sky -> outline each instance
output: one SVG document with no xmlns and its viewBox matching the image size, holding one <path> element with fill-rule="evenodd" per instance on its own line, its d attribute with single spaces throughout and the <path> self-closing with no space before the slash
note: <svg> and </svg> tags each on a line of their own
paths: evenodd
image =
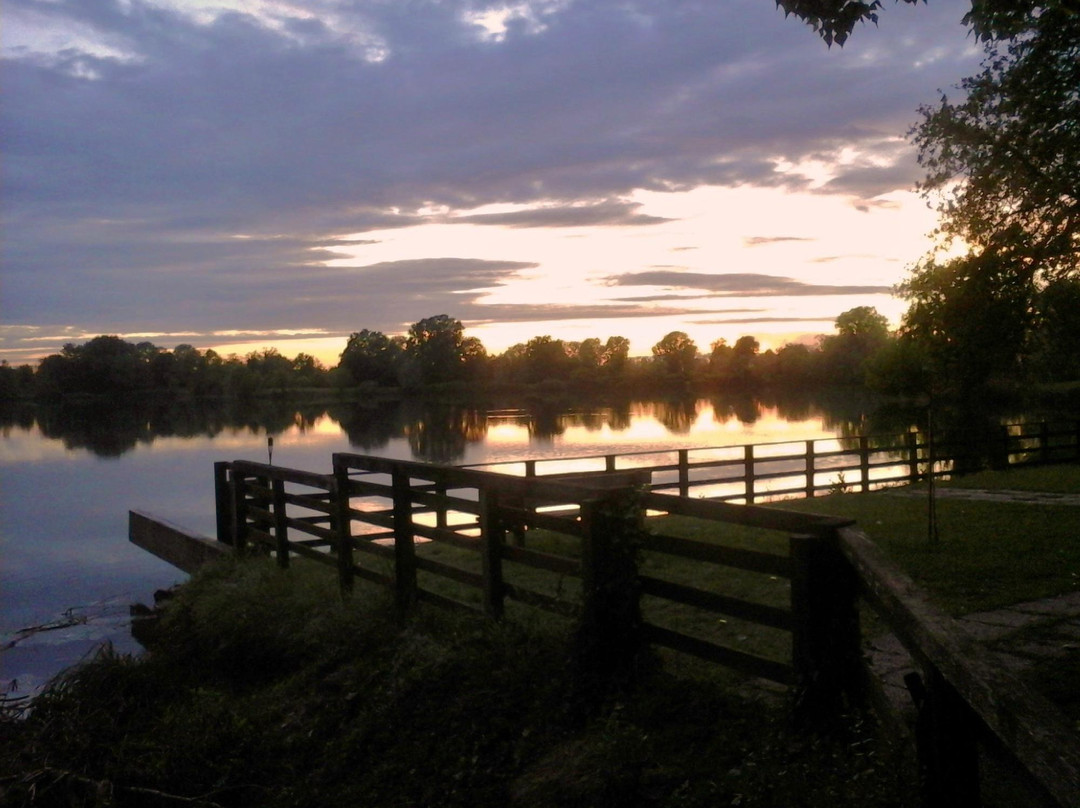
<svg viewBox="0 0 1080 808">
<path fill-rule="evenodd" d="M 936 214 L 914 190 L 921 173 L 906 133 L 926 105 L 976 71 L 981 51 L 960 21 L 971 0 L 931 0 L 927 5 L 884 4 L 878 26 L 860 26 L 843 48 L 828 48 L 810 28 L 765 0 L 128 0 L 4 0 L 0 120 L 0 359 L 19 365 L 103 333 L 171 348 L 183 343 L 228 354 L 273 347 L 290 357 L 302 350 L 334 366 L 349 334 L 365 328 L 398 335 L 423 317 L 448 313 L 494 353 L 541 334 L 567 340 L 624 335 L 640 355 L 673 329 L 687 332 L 704 352 L 714 340 L 753 335 L 767 348 L 829 332 L 838 313 L 872 305 L 896 324 L 905 305 L 890 292 L 931 243 Z"/>
</svg>

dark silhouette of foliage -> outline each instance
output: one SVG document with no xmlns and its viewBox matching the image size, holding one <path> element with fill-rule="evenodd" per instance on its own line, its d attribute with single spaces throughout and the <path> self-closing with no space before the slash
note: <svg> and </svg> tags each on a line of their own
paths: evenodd
<svg viewBox="0 0 1080 808">
<path fill-rule="evenodd" d="M 405 386 L 412 387 L 469 380 L 487 354 L 478 339 L 465 337 L 462 322 L 445 314 L 441 314 L 419 320 L 410 327 L 404 346 L 405 359 L 402 381 Z"/>
<path fill-rule="evenodd" d="M 810 25 L 828 45 L 835 43 L 842 46 L 858 24 L 869 22 L 877 24 L 883 4 L 880 0 L 774 0 L 786 15 L 794 15 Z M 971 28 L 977 37 L 984 41 L 1011 37 L 1022 31 L 1032 19 L 1049 10 L 1066 10 L 1072 5 L 1075 11 L 1074 0 L 972 0 L 970 11 L 963 17 L 963 23 Z M 915 5 L 921 0 L 902 0 L 908 4 Z"/>
<path fill-rule="evenodd" d="M 666 375 L 673 377 L 687 379 L 693 371 L 699 349 L 694 342 L 684 331 L 671 331 L 652 347 L 652 354 Z"/>
<path fill-rule="evenodd" d="M 392 338 L 381 332 L 364 329 L 350 335 L 339 359 L 339 367 L 346 371 L 353 382 L 359 384 L 370 382 L 383 386 L 395 386 L 398 382 L 398 375 L 404 352 L 404 340 Z"/>
<path fill-rule="evenodd" d="M 918 341 L 939 387 L 968 399 L 978 398 L 985 386 L 1023 378 L 1026 371 L 1048 371 L 1053 363 L 1030 362 L 1032 351 L 1047 358 L 1045 329 L 1060 321 L 1047 297 L 1045 319 L 1037 314 L 1044 291 L 1051 285 L 1080 278 L 1080 126 L 1080 12 L 1064 3 L 1037 4 L 1040 13 L 1018 12 L 1009 39 L 988 44 L 981 73 L 962 82 L 963 100 L 955 103 L 943 95 L 938 106 L 921 109 L 922 120 L 911 132 L 927 174 L 921 189 L 927 194 L 940 194 L 942 248 L 960 240 L 969 250 L 963 256 L 939 258 L 934 252 L 917 264 L 898 292 L 911 302 L 903 324 L 904 337 Z M 1057 365 L 1053 373 L 1070 372 Z"/>
</svg>

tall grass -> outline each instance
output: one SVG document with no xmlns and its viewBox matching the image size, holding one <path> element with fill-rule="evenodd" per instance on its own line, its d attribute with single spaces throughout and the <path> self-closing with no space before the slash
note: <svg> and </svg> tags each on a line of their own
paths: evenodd
<svg viewBox="0 0 1080 808">
<path fill-rule="evenodd" d="M 28 719 L 0 724 L 0 802 L 6 805 L 399 806 L 506 806 L 907 805 L 912 791 L 909 771 L 860 719 L 852 718 L 841 736 L 797 731 L 787 723 L 783 698 L 749 698 L 715 682 L 674 678 L 653 665 L 591 714 L 574 709 L 567 634 L 541 623 L 525 626 L 424 611 L 402 624 L 376 589 L 363 589 L 347 604 L 336 600 L 332 573 L 298 562 L 286 573 L 261 560 L 217 566 L 197 576 L 165 607 L 150 653 L 134 660 L 105 650 L 95 660 L 65 673 L 39 698 Z"/>
</svg>

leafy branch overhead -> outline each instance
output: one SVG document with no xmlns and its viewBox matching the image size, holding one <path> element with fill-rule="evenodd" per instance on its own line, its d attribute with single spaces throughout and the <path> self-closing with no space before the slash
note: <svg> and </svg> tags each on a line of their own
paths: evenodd
<svg viewBox="0 0 1080 808">
<path fill-rule="evenodd" d="M 1080 12 L 1080 2 L 1076 0 L 971 0 L 971 8 L 963 19 L 963 24 L 970 27 L 981 41 L 1006 39 L 1017 35 L 1029 27 L 1034 20 L 1047 11 L 1060 10 L 1073 14 Z M 784 11 L 785 16 L 794 15 L 808 24 L 831 46 L 834 42 L 842 46 L 858 23 L 878 23 L 883 4 L 880 0 L 776 0 L 776 5 Z M 912 5 L 929 0 L 894 0 Z"/>
</svg>

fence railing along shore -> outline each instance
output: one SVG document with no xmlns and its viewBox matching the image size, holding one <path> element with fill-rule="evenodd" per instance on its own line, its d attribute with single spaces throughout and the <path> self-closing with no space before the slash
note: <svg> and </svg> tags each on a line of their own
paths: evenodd
<svg viewBox="0 0 1080 808">
<path fill-rule="evenodd" d="M 353 592 L 358 580 L 389 588 L 403 613 L 421 601 L 501 618 L 517 610 L 540 609 L 595 632 L 610 652 L 612 636 L 717 662 L 746 674 L 798 687 L 804 711 L 826 715 L 846 700 L 865 699 L 876 691 L 863 654 L 858 604 L 870 605 L 916 659 L 922 672 L 909 683 L 919 709 L 915 738 L 926 777 L 927 805 L 978 805 L 978 746 L 982 741 L 1004 750 L 1044 796 L 1060 806 L 1080 805 L 1080 755 L 1076 733 L 1059 711 L 993 662 L 956 622 L 935 609 L 904 574 L 882 558 L 872 543 L 850 521 L 749 504 L 736 504 L 653 489 L 694 490 L 692 450 L 681 450 L 674 468 L 631 466 L 625 455 L 603 455 L 600 468 L 550 466 L 531 460 L 518 475 L 344 453 L 333 455 L 333 473 L 322 474 L 245 461 L 215 463 L 219 538 L 236 552 L 267 552 L 284 568 L 299 556 L 335 567 L 343 593 Z M 1009 432 L 1009 456 L 1017 462 L 1048 462 L 1077 458 L 1076 433 L 1039 428 L 1032 435 Z M 910 461 L 909 472 L 945 474 L 950 460 L 927 457 Z M 859 470 L 874 469 L 868 450 L 877 440 L 855 442 Z M 811 481 L 820 458 L 827 453 L 808 446 L 804 472 Z M 675 487 L 656 475 L 678 471 Z"/>
<path fill-rule="evenodd" d="M 650 471 L 649 490 L 748 504 L 846 490 L 869 491 L 888 486 L 915 483 L 931 476 L 940 477 L 981 466 L 1002 467 L 1080 460 L 1080 421 L 1003 424 L 991 438 L 983 436 L 976 441 L 962 435 L 936 435 L 914 432 L 774 442 L 716 447 L 700 447 L 544 458 L 477 464 L 468 467 L 535 477 L 546 475 L 640 469 Z"/>
</svg>

